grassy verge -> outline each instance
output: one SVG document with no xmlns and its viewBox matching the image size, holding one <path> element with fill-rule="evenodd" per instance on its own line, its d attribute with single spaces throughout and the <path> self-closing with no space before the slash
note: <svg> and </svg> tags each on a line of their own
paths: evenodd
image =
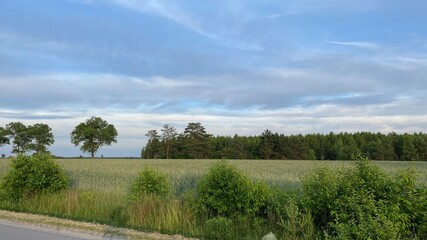
<svg viewBox="0 0 427 240">
<path fill-rule="evenodd" d="M 77 221 L 41 215 L 14 212 L 10 211 L 0 210 L 0 219 L 9 221 L 29 224 L 55 229 L 61 229 L 69 231 L 100 236 L 100 237 L 111 236 L 127 237 L 127 239 L 161 240 L 191 240 L 191 238 L 185 238 L 179 235 L 167 235 L 156 233 L 149 233 L 123 228 L 118 228 L 100 224 Z"/>
</svg>

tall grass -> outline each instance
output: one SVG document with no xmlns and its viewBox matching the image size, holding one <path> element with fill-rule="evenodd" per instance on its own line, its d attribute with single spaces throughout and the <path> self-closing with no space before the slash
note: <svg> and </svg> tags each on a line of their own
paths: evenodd
<svg viewBox="0 0 427 240">
<path fill-rule="evenodd" d="M 178 191 L 183 193 L 187 183 L 191 187 L 195 186 L 195 181 L 203 175 L 217 160 L 151 160 L 129 159 L 59 159 L 58 161 L 65 169 L 73 181 L 72 185 L 81 190 L 89 190 L 99 192 L 126 192 L 133 179 L 137 176 L 138 172 L 145 166 L 149 166 L 165 173 L 170 176 L 173 184 L 177 188 L 182 190 Z M 348 161 L 314 161 L 292 160 L 233 160 L 229 162 L 236 166 L 255 180 L 275 184 L 299 187 L 301 179 L 312 171 L 316 166 L 325 165 L 333 169 L 347 168 L 352 166 L 352 162 Z M 412 167 L 418 172 L 418 183 L 427 186 L 427 162 L 409 162 L 387 161 L 376 162 L 382 169 L 388 173 L 396 173 L 401 169 Z M 8 168 L 9 159 L 0 159 L 0 177 L 3 177 Z"/>
</svg>

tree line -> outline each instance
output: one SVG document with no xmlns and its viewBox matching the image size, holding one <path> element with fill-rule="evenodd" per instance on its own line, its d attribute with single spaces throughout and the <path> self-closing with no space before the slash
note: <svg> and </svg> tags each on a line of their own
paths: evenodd
<svg viewBox="0 0 427 240">
<path fill-rule="evenodd" d="M 344 160 L 354 159 L 357 155 L 361 154 L 375 160 L 427 161 L 427 133 L 399 134 L 393 132 L 388 134 L 367 132 L 343 133 L 285 135 L 266 130 L 259 136 L 216 136 L 209 134 L 200 122 L 190 122 L 182 133 L 178 133 L 175 127 L 166 123 L 161 130 L 149 130 L 146 135 L 148 139 L 147 143 L 142 149 L 140 157 L 150 159 L 267 159 Z M 20 122 L 11 122 L 4 127 L 0 127 L 0 147 L 7 144 L 12 144 L 12 153 L 17 155 L 29 153 L 45 153 L 54 142 L 52 130 L 47 124 L 39 123 L 28 126 Z M 77 125 L 70 135 L 72 144 L 80 147 L 81 151 L 89 153 L 93 159 L 100 147 L 113 144 L 117 142 L 118 133 L 114 126 L 99 117 L 92 117 Z"/>
<path fill-rule="evenodd" d="M 149 159 L 157 158 L 188 159 L 270 159 L 319 160 L 350 160 L 361 154 L 371 159 L 376 160 L 427 161 L 427 133 L 399 134 L 393 132 L 388 134 L 367 132 L 346 133 L 311 134 L 285 135 L 266 130 L 260 136 L 214 136 L 208 133 L 201 123 L 196 123 L 189 123 L 183 133 L 178 133 L 174 127 L 168 124 L 164 125 L 160 132 L 151 129 L 146 135 L 149 140 L 141 152 L 141 157 Z"/>
</svg>

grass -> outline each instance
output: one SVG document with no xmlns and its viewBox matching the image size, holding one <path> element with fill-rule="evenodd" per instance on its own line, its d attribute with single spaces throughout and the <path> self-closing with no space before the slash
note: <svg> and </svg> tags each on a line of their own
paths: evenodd
<svg viewBox="0 0 427 240">
<path fill-rule="evenodd" d="M 59 229 L 83 234 L 96 235 L 103 239 L 110 239 L 114 237 L 132 240 L 142 239 L 147 240 L 174 240 L 178 239 L 185 240 L 192 240 L 192 239 L 179 236 L 170 236 L 153 233 L 149 233 L 123 228 L 117 228 L 105 225 L 81 222 L 46 216 L 24 213 L 20 213 L 0 210 L 0 219 L 8 221 L 23 223 L 34 225 L 46 228 L 58 230 Z"/>
<path fill-rule="evenodd" d="M 131 159 L 57 159 L 72 180 L 72 187 L 68 190 L 57 194 L 45 195 L 17 202 L 3 200 L 0 204 L 0 208 L 56 216 L 64 218 L 124 226 L 145 230 L 150 230 L 165 233 L 181 233 L 187 236 L 199 236 L 203 233 L 203 229 L 189 207 L 183 200 L 190 190 L 195 188 L 197 182 L 217 160 L 153 160 Z M 231 164 L 236 166 L 244 172 L 254 180 L 266 182 L 270 185 L 278 186 L 283 189 L 292 190 L 298 189 L 301 179 L 318 166 L 326 165 L 334 169 L 339 169 L 351 167 L 351 161 L 326 161 L 242 160 L 230 160 Z M 135 204 L 129 200 L 129 190 L 132 182 L 144 166 L 149 166 L 165 173 L 169 176 L 176 191 L 175 196 L 163 199 L 153 197 L 149 197 Z M 393 174 L 402 169 L 413 167 L 418 173 L 418 184 L 427 186 L 427 162 L 384 162 L 376 162 L 384 171 Z M 9 159 L 0 159 L 0 178 L 4 176 L 9 167 Z"/>
<path fill-rule="evenodd" d="M 210 166 L 219 160 L 152 160 L 130 159 L 59 159 L 58 162 L 62 165 L 73 180 L 72 185 L 79 190 L 86 190 L 100 192 L 107 192 L 126 193 L 132 181 L 144 166 L 149 166 L 165 173 L 171 177 L 175 188 L 185 188 L 184 184 L 188 184 L 190 188 L 195 185 L 194 180 L 206 173 Z M 351 161 L 314 161 L 292 160 L 231 160 L 230 163 L 236 166 L 255 180 L 262 181 L 272 184 L 277 184 L 285 186 L 298 187 L 301 179 L 313 170 L 317 166 L 326 165 L 332 168 L 345 168 L 351 166 Z M 427 162 L 409 162 L 384 161 L 375 163 L 388 173 L 396 173 L 401 169 L 410 167 L 414 167 L 419 174 L 418 183 L 427 186 Z M 0 159 L 0 177 L 3 177 L 8 168 L 9 159 Z"/>
</svg>

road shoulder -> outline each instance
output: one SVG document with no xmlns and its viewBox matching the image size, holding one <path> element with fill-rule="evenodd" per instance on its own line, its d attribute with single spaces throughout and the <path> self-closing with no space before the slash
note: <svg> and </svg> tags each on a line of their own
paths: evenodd
<svg viewBox="0 0 427 240">
<path fill-rule="evenodd" d="M 22 213 L 0 210 L 0 221 L 10 224 L 21 225 L 19 226 L 26 225 L 30 227 L 36 227 L 45 229 L 47 231 L 63 231 L 68 232 L 71 234 L 77 234 L 88 236 L 98 236 L 99 238 L 106 237 L 112 237 L 126 239 L 162 240 L 191 240 L 190 238 L 186 238 L 180 235 L 167 235 L 156 233 L 150 233 L 122 228 L 117 228 L 105 225 L 93 223 L 82 222 L 40 215 Z"/>
</svg>

